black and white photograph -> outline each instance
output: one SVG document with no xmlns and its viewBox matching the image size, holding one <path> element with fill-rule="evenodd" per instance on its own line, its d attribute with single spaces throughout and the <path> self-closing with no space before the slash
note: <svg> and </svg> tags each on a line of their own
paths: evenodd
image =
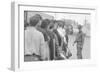
<svg viewBox="0 0 100 73">
<path fill-rule="evenodd" d="M 81 73 L 100 73 L 100 22 L 100 0 L 1 0 L 0 3 L 0 10 L 1 8 L 0 15 L 1 13 L 0 18 L 1 18 L 0 23 L 0 34 L 0 59 L 0 73 L 14 73 L 12 72 L 19 73 L 17 72 L 24 73 Z"/>
<path fill-rule="evenodd" d="M 23 19 L 24 25 L 24 62 L 44 61 L 50 61 L 67 60 L 77 60 L 90 59 L 91 57 L 91 49 L 90 45 L 91 35 L 91 14 L 89 13 L 64 12 L 45 11 L 38 11 L 30 10 L 32 11 L 26 10 L 24 12 L 24 21 Z"/>
<path fill-rule="evenodd" d="M 11 63 L 11 68 L 14 70 L 31 70 L 36 69 L 40 70 L 50 68 L 54 69 L 55 68 L 60 69 L 65 67 L 65 69 L 71 67 L 81 67 L 95 65 L 97 56 L 96 57 L 97 52 L 95 44 L 96 34 L 96 12 L 96 8 L 87 6 L 68 5 L 62 6 L 64 5 L 59 6 L 61 5 L 35 5 L 32 3 L 13 3 L 12 10 L 12 38 Z"/>
</svg>

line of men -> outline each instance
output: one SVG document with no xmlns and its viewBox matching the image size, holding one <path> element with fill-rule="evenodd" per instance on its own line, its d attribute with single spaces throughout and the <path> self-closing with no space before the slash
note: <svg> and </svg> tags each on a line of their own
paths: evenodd
<svg viewBox="0 0 100 73">
<path fill-rule="evenodd" d="M 69 48 L 68 47 L 68 35 L 66 30 L 66 26 L 64 22 L 60 20 L 56 21 L 55 20 L 43 19 L 42 18 L 39 14 L 37 14 L 31 17 L 28 26 L 26 23 L 25 26 L 25 42 L 24 61 L 39 61 L 54 60 L 60 60 L 67 59 L 72 56 L 72 54 Z M 84 40 L 83 33 L 81 29 L 83 28 L 80 26 L 77 28 L 79 29 L 79 33 L 77 34 L 76 39 L 73 45 L 76 43 L 77 43 L 77 55 L 78 59 L 82 59 L 82 51 Z"/>
</svg>

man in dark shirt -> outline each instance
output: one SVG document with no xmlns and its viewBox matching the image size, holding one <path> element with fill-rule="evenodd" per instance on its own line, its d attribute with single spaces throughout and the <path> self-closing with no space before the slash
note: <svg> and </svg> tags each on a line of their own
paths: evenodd
<svg viewBox="0 0 100 73">
<path fill-rule="evenodd" d="M 73 46 L 76 42 L 77 44 L 77 57 L 78 59 L 82 59 L 82 52 L 84 41 L 84 33 L 82 31 L 82 26 L 80 24 L 78 27 L 79 31 L 76 37 L 76 41 L 75 39 Z"/>
<path fill-rule="evenodd" d="M 55 50 L 54 45 L 54 35 L 52 31 L 50 30 L 52 29 L 49 29 L 51 21 L 49 19 L 45 19 L 42 21 L 41 28 L 43 29 L 42 33 L 44 34 L 45 41 L 47 41 L 49 48 L 49 56 L 50 60 L 54 60 L 54 48 Z"/>
</svg>

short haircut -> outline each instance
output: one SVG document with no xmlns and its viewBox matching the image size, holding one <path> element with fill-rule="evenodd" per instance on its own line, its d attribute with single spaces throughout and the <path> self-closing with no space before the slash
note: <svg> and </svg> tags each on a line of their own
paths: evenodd
<svg viewBox="0 0 100 73">
<path fill-rule="evenodd" d="M 78 25 L 78 29 L 82 29 L 82 25 Z"/>
<path fill-rule="evenodd" d="M 57 21 L 58 25 L 58 26 L 63 27 L 64 27 L 64 23 L 65 25 L 64 21 L 59 20 Z"/>
<path fill-rule="evenodd" d="M 50 22 L 50 20 L 49 19 L 45 19 L 42 21 L 41 28 L 47 28 L 49 26 Z"/>
<path fill-rule="evenodd" d="M 30 18 L 30 23 L 29 21 L 30 25 L 31 26 L 36 26 L 37 24 L 42 18 L 39 14 L 37 14 L 35 15 Z"/>
</svg>

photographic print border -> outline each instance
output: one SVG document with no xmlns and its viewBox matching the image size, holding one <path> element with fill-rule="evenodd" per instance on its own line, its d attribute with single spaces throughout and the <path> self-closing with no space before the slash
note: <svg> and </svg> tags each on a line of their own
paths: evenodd
<svg viewBox="0 0 100 73">
<path fill-rule="evenodd" d="M 20 61 L 22 61 L 21 59 L 21 55 L 20 51 L 21 53 L 20 47 L 23 41 L 22 42 L 20 37 L 22 36 L 20 35 L 22 32 L 25 33 L 19 29 L 23 29 L 20 27 L 20 20 L 21 22 L 20 18 L 21 20 L 20 15 L 20 6 L 27 7 L 38 7 L 42 8 L 41 7 L 45 8 L 49 9 L 47 8 L 52 8 L 53 10 L 53 8 L 57 9 L 55 8 L 60 9 L 58 8 L 63 9 L 67 9 L 71 10 L 69 9 L 76 10 L 82 10 L 87 11 L 86 14 L 88 11 L 89 9 L 89 13 L 87 14 L 93 14 L 93 17 L 91 18 L 95 19 L 96 14 L 96 8 L 92 7 L 86 8 L 84 8 L 84 5 L 82 8 L 71 6 L 72 7 L 68 6 L 69 7 L 65 6 L 67 7 L 52 6 L 46 6 L 38 5 L 34 5 L 31 3 L 28 4 L 24 3 L 17 2 L 13 2 L 11 8 L 12 8 L 11 13 L 12 16 L 11 21 L 12 27 L 11 25 L 12 33 L 11 31 L 12 35 L 11 34 L 12 38 L 12 42 L 11 57 L 11 69 L 16 71 L 21 70 L 27 70 L 28 68 L 31 69 L 30 67 L 32 67 L 33 70 L 35 68 L 31 65 L 33 64 L 26 63 L 28 64 L 23 65 L 25 64 Z M 73 61 L 72 59 L 70 63 L 69 59 L 68 61 L 66 61 L 68 64 L 65 63 L 65 61 L 61 61 L 53 62 L 55 61 L 48 63 L 50 62 L 45 61 L 47 62 L 43 61 L 45 62 L 34 62 L 33 65 L 38 66 L 41 65 L 40 68 L 36 67 L 36 69 L 45 68 L 48 66 L 55 68 L 53 67 L 58 66 L 66 66 L 67 64 L 67 67 L 70 66 L 74 66 L 81 65 L 79 66 L 86 64 L 94 64 L 95 62 L 95 54 L 97 53 L 93 53 L 93 58 L 90 60 L 85 60 L 81 62 L 81 60 L 77 60 L 79 61 L 75 60 Z M 92 25 L 92 27 L 93 31 L 90 32 L 95 32 L 95 28 L 93 28 L 95 25 Z M 96 23 L 96 21 L 94 20 L 93 19 L 92 24 Z M 74 11 L 70 12 L 73 13 L 73 12 Z M 59 63 L 59 65 L 56 64 Z M 46 64 L 45 65 L 45 66 L 42 65 Z M 94 49 L 93 51 L 95 52 Z M 32 66 L 28 66 L 29 65 L 30 65 Z M 84 15 L 84 12 L 83 13 Z"/>
</svg>

